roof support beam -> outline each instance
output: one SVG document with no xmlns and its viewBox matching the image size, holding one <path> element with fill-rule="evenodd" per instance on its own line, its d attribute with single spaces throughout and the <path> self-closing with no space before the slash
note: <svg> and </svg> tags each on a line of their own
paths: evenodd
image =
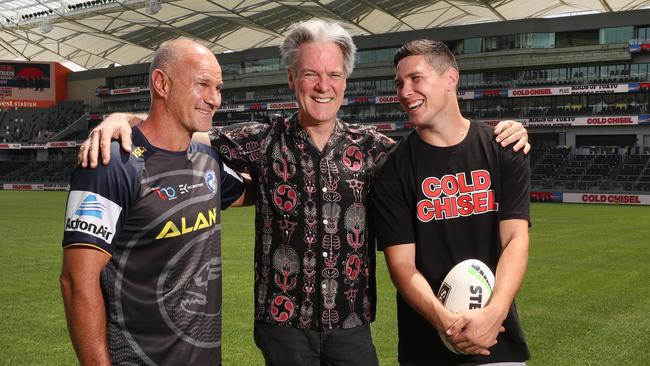
<svg viewBox="0 0 650 366">
<path fill-rule="evenodd" d="M 199 39 L 211 45 L 219 47 L 225 49 L 229 49 L 223 45 L 217 43 L 212 40 L 197 36 L 189 33 L 182 29 L 177 27 L 169 22 L 160 20 L 138 10 L 135 7 L 131 8 L 124 4 L 122 4 L 123 7 L 129 10 L 133 11 L 150 19 L 158 24 L 158 28 L 161 28 L 161 24 L 166 26 L 165 30 L 170 32 L 176 35 L 192 39 Z M 177 4 L 168 3 L 164 6 L 172 6 L 188 11 L 189 13 L 193 13 L 190 9 L 184 7 Z M 156 50 L 146 47 L 153 52 Z M 138 45 L 136 46 L 143 47 L 142 45 Z"/>
<path fill-rule="evenodd" d="M 483 3 L 483 5 L 501 20 L 504 21 L 509 20 L 505 17 L 492 6 L 488 0 L 481 0 L 481 3 Z"/>
<path fill-rule="evenodd" d="M 253 20 L 242 15 L 236 10 L 243 2 L 239 4 L 232 9 L 229 9 L 211 0 L 209 0 L 210 3 L 226 11 L 229 11 L 236 15 L 239 19 L 246 23 L 255 25 L 256 30 L 263 32 L 275 37 L 283 37 L 283 35 L 274 30 L 267 27 Z"/>
<path fill-rule="evenodd" d="M 374 34 L 377 32 L 374 32 L 364 27 L 359 24 L 359 21 L 355 21 L 354 18 L 347 17 L 342 14 L 337 13 L 330 8 L 330 7 L 326 5 L 321 3 L 320 1 L 316 0 L 314 3 L 326 10 L 330 13 L 334 14 L 339 18 L 349 23 L 353 24 L 357 27 L 361 29 L 365 32 L 369 34 Z M 367 3 L 366 6 L 367 8 Z"/>
<path fill-rule="evenodd" d="M 613 10 L 609 4 L 608 4 L 607 0 L 599 0 L 604 9 L 608 12 L 613 12 Z"/>
<path fill-rule="evenodd" d="M 373 8 L 397 20 L 397 21 L 411 30 L 415 29 L 412 27 L 395 14 L 380 6 L 373 2 L 371 2 L 367 0 L 358 0 L 368 6 Z"/>
<path fill-rule="evenodd" d="M 23 58 L 29 61 L 29 57 L 25 56 L 23 53 L 12 46 L 11 43 L 5 41 L 4 39 L 0 38 L 0 43 L 2 47 L 18 57 L 18 56 Z"/>
<path fill-rule="evenodd" d="M 25 50 L 28 44 L 29 45 L 35 46 L 41 49 L 58 55 L 64 59 L 70 60 L 69 54 L 67 55 L 61 53 L 59 45 L 64 44 L 68 47 L 74 49 L 73 53 L 83 53 L 97 57 L 109 63 L 115 63 L 116 61 L 94 54 L 92 52 L 85 50 L 61 40 L 52 38 L 35 32 L 30 29 L 25 29 L 18 26 L 11 30 L 4 30 L 9 34 L 25 42 L 26 43 Z M 56 51 L 42 45 L 45 44 L 44 40 L 50 41 L 57 44 Z M 40 38 L 36 40 L 30 39 L 30 35 Z M 24 36 L 20 34 L 17 30 L 24 32 Z M 27 59 L 34 58 L 31 54 Z M 75 37 L 71 36 L 70 39 Z"/>
</svg>

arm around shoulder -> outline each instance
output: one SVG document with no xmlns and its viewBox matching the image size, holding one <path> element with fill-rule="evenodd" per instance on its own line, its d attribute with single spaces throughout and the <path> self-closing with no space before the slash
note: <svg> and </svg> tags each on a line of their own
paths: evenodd
<svg viewBox="0 0 650 366">
<path fill-rule="evenodd" d="M 110 161 L 110 147 L 112 139 L 117 139 L 121 141 L 121 146 L 125 151 L 130 152 L 132 143 L 131 136 L 132 127 L 142 122 L 146 115 L 141 114 L 113 113 L 108 116 L 97 126 L 91 131 L 87 139 L 81 145 L 78 154 L 78 161 L 81 166 L 95 168 L 98 163 L 98 159 L 101 153 L 102 164 L 107 165 Z"/>
</svg>

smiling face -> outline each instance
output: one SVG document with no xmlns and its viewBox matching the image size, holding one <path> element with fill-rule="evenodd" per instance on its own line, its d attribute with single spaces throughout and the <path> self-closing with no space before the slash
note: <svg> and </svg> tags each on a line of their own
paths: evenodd
<svg viewBox="0 0 650 366">
<path fill-rule="evenodd" d="M 339 47 L 334 42 L 319 41 L 301 44 L 298 50 L 295 69 L 289 70 L 289 87 L 294 90 L 299 108 L 299 121 L 304 126 L 310 126 L 328 123 L 335 123 L 337 113 L 342 103 L 346 84 L 343 56 Z"/>
<path fill-rule="evenodd" d="M 221 103 L 222 74 L 220 66 L 213 54 L 206 49 L 195 46 L 190 52 L 176 62 L 171 71 L 169 93 L 166 103 L 168 110 L 181 124 L 190 133 L 208 131 L 212 124 L 212 117 L 218 109 Z"/>
<path fill-rule="evenodd" d="M 445 116 L 451 98 L 455 98 L 455 84 L 459 73 L 452 67 L 441 73 L 429 64 L 424 55 L 415 55 L 402 58 L 397 66 L 395 82 L 398 98 L 401 106 L 408 116 L 411 123 L 418 127 L 432 126 L 436 121 Z"/>
</svg>

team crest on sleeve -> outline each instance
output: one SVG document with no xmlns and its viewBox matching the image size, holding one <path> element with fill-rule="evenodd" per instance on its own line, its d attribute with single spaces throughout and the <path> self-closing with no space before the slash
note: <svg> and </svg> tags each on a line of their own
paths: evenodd
<svg viewBox="0 0 650 366">
<path fill-rule="evenodd" d="M 110 244 L 114 236 L 116 226 L 122 207 L 110 200 L 94 192 L 82 191 L 71 191 L 69 195 L 66 214 L 65 231 L 77 232 L 91 235 L 103 240 Z"/>
<path fill-rule="evenodd" d="M 204 174 L 204 181 L 206 185 L 206 186 L 212 193 L 216 191 L 217 189 L 217 178 L 215 172 L 212 170 L 207 170 Z"/>
</svg>

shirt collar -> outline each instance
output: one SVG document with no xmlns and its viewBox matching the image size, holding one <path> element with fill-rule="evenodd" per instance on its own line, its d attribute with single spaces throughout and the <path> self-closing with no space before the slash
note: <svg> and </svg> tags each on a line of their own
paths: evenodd
<svg viewBox="0 0 650 366">
<path fill-rule="evenodd" d="M 299 123 L 298 120 L 298 112 L 296 112 L 289 117 L 284 119 L 284 127 L 287 133 L 292 135 L 303 140 L 307 141 L 309 137 L 307 133 Z M 342 138 L 348 134 L 354 134 L 358 133 L 355 130 L 351 129 L 349 124 L 337 118 L 335 128 L 328 144 L 336 144 Z"/>
</svg>

